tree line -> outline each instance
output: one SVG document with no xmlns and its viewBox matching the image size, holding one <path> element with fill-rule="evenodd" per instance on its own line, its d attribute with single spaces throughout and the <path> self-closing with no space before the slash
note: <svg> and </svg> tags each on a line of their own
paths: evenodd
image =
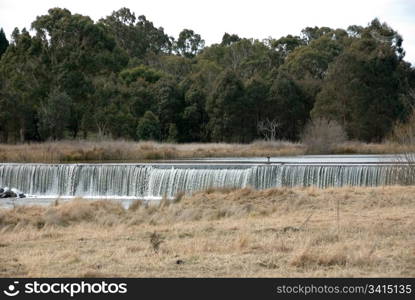
<svg viewBox="0 0 415 300">
<path fill-rule="evenodd" d="M 90 17 L 71 13 L 68 9 L 54 8 L 32 22 L 31 31 L 15 29 L 9 42 L 1 29 L 0 36 L 0 142 L 8 143 L 76 138 L 104 137 L 175 142 L 248 142 L 265 137 L 297 141 L 309 120 L 321 118 L 337 121 L 346 131 L 348 138 L 370 142 L 379 142 L 389 133 L 395 122 L 403 122 L 411 113 L 415 100 L 411 93 L 415 87 L 415 70 L 404 58 L 403 38 L 391 27 L 375 18 L 365 27 L 353 25 L 344 30 L 325 27 L 306 27 L 299 36 L 288 35 L 278 39 L 270 38 L 261 40 L 242 38 L 235 34 L 224 33 L 221 43 L 206 46 L 201 36 L 190 29 L 182 30 L 177 39 L 167 35 L 162 27 L 157 27 L 144 16 L 137 16 L 127 8 L 123 8 L 95 22 Z"/>
</svg>

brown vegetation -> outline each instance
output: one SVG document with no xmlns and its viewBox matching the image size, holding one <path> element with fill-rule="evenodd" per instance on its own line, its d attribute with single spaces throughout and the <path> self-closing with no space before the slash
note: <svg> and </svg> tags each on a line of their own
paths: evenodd
<svg viewBox="0 0 415 300">
<path fill-rule="evenodd" d="M 0 162 L 35 162 L 56 163 L 75 162 L 126 161 L 142 161 L 166 159 L 178 159 L 211 157 L 250 156 L 270 156 L 297 155 L 305 153 L 304 146 L 297 143 L 286 142 L 282 141 L 266 142 L 255 142 L 251 144 L 202 143 L 176 144 L 149 142 L 113 141 L 102 141 L 96 142 L 79 140 L 81 141 L 64 141 L 40 143 L 20 144 L 15 145 L 5 144 L 0 144 Z"/>
<path fill-rule="evenodd" d="M 147 205 L 137 202 L 129 209 L 122 208 L 118 203 L 105 201 L 87 201 L 80 199 L 65 203 L 57 203 L 48 207 L 19 207 L 7 210 L 0 210 L 0 276 L 10 277 L 15 276 L 31 277 L 38 276 L 85 276 L 89 277 L 110 276 L 155 277 L 210 277 L 237 276 L 248 277 L 309 276 L 313 277 L 338 276 L 408 276 L 415 276 L 415 247 L 413 230 L 415 223 L 414 187 L 348 188 L 333 189 L 299 188 L 294 189 L 284 188 L 258 191 L 249 189 L 231 189 L 203 191 L 190 196 L 179 196 L 175 202 L 164 201 L 156 205 Z"/>
<path fill-rule="evenodd" d="M 333 120 L 328 120 L 323 118 L 319 118 L 309 122 L 306 126 L 302 134 L 301 140 L 307 148 L 307 153 L 314 154 L 328 153 L 332 153 L 334 148 L 347 140 L 346 132 L 340 124 Z"/>
<path fill-rule="evenodd" d="M 405 153 L 410 151 L 414 151 L 415 147 L 414 145 L 405 145 L 390 141 L 386 141 L 383 143 L 366 143 L 355 141 L 350 141 L 337 145 L 333 149 L 332 154 L 390 154 Z"/>
<path fill-rule="evenodd" d="M 98 142 L 88 141 L 61 141 L 54 142 L 23 144 L 12 145 L 8 144 L 0 144 L 0 162 L 23 162 L 46 163 L 85 162 L 101 162 L 105 161 L 132 162 L 147 161 L 165 159 L 180 159 L 214 157 L 255 157 L 300 155 L 311 152 L 306 144 L 281 141 L 259 141 L 249 144 L 203 143 L 177 144 L 146 142 L 112 141 L 102 141 Z M 382 144 L 370 144 L 359 142 L 346 142 L 337 144 L 333 144 L 329 152 L 333 154 L 380 154 L 403 153 L 414 148 L 409 145 L 404 145 L 392 142 L 386 142 Z M 320 153 L 313 148 L 314 155 Z M 327 146 L 322 153 L 327 154 Z"/>
</svg>

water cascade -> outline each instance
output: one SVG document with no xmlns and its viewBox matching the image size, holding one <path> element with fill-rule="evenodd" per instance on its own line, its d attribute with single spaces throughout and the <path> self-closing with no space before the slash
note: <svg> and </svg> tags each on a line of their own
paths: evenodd
<svg viewBox="0 0 415 300">
<path fill-rule="evenodd" d="M 188 165 L 154 164 L 9 164 L 2 164 L 0 168 L 0 186 L 6 186 L 16 188 L 28 195 L 43 196 L 85 196 L 155 198 L 159 198 L 163 196 L 172 197 L 181 191 L 190 192 L 215 187 L 233 187 L 240 188 L 249 186 L 258 189 L 286 186 L 316 186 L 321 188 L 347 186 L 374 186 L 398 184 L 406 167 L 389 164 L 345 164 L 341 165 L 331 164 L 258 164 L 254 165 L 240 164 L 221 165 L 217 164 L 192 164 Z"/>
</svg>

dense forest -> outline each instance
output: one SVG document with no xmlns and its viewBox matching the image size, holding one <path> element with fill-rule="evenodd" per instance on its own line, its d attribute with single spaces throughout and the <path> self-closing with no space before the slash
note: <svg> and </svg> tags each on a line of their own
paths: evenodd
<svg viewBox="0 0 415 300">
<path fill-rule="evenodd" d="M 127 8 L 123 8 L 95 22 L 90 17 L 71 13 L 68 9 L 54 8 L 32 22 L 31 31 L 15 29 L 9 42 L 1 29 L 0 36 L 0 142 L 9 143 L 80 138 L 120 138 L 132 140 L 153 140 L 173 142 L 249 142 L 263 137 L 298 141 L 308 121 L 320 118 L 337 121 L 345 130 L 349 139 L 371 142 L 381 141 L 390 132 L 394 122 L 406 120 L 414 107 L 415 69 L 404 59 L 403 38 L 387 24 L 375 19 L 365 27 L 353 25 L 344 30 L 325 27 L 307 27 L 297 36 L 288 35 L 277 39 L 269 38 L 262 41 L 225 33 L 220 43 L 206 46 L 201 36 L 190 29 L 183 29 L 177 38 L 169 36 L 144 16 L 137 16 Z"/>
</svg>

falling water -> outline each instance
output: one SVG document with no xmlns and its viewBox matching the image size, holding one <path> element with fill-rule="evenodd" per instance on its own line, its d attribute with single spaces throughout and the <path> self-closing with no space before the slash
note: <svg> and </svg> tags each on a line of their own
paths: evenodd
<svg viewBox="0 0 415 300">
<path fill-rule="evenodd" d="M 111 164 L 2 164 L 0 168 L 0 186 L 14 187 L 29 195 L 46 196 L 84 196 L 121 197 L 130 196 L 139 198 L 164 196 L 171 197 L 182 191 L 189 192 L 215 187 L 229 187 L 242 188 L 248 186 L 259 189 L 286 186 L 316 186 L 321 188 L 347 186 L 374 186 L 398 184 L 404 167 L 388 164 L 373 164 L 361 165 L 345 164 L 341 165 L 309 164 L 286 164 L 252 165 L 235 164 L 225 165 L 204 164 L 182 165 L 153 164 L 155 165 Z"/>
</svg>

